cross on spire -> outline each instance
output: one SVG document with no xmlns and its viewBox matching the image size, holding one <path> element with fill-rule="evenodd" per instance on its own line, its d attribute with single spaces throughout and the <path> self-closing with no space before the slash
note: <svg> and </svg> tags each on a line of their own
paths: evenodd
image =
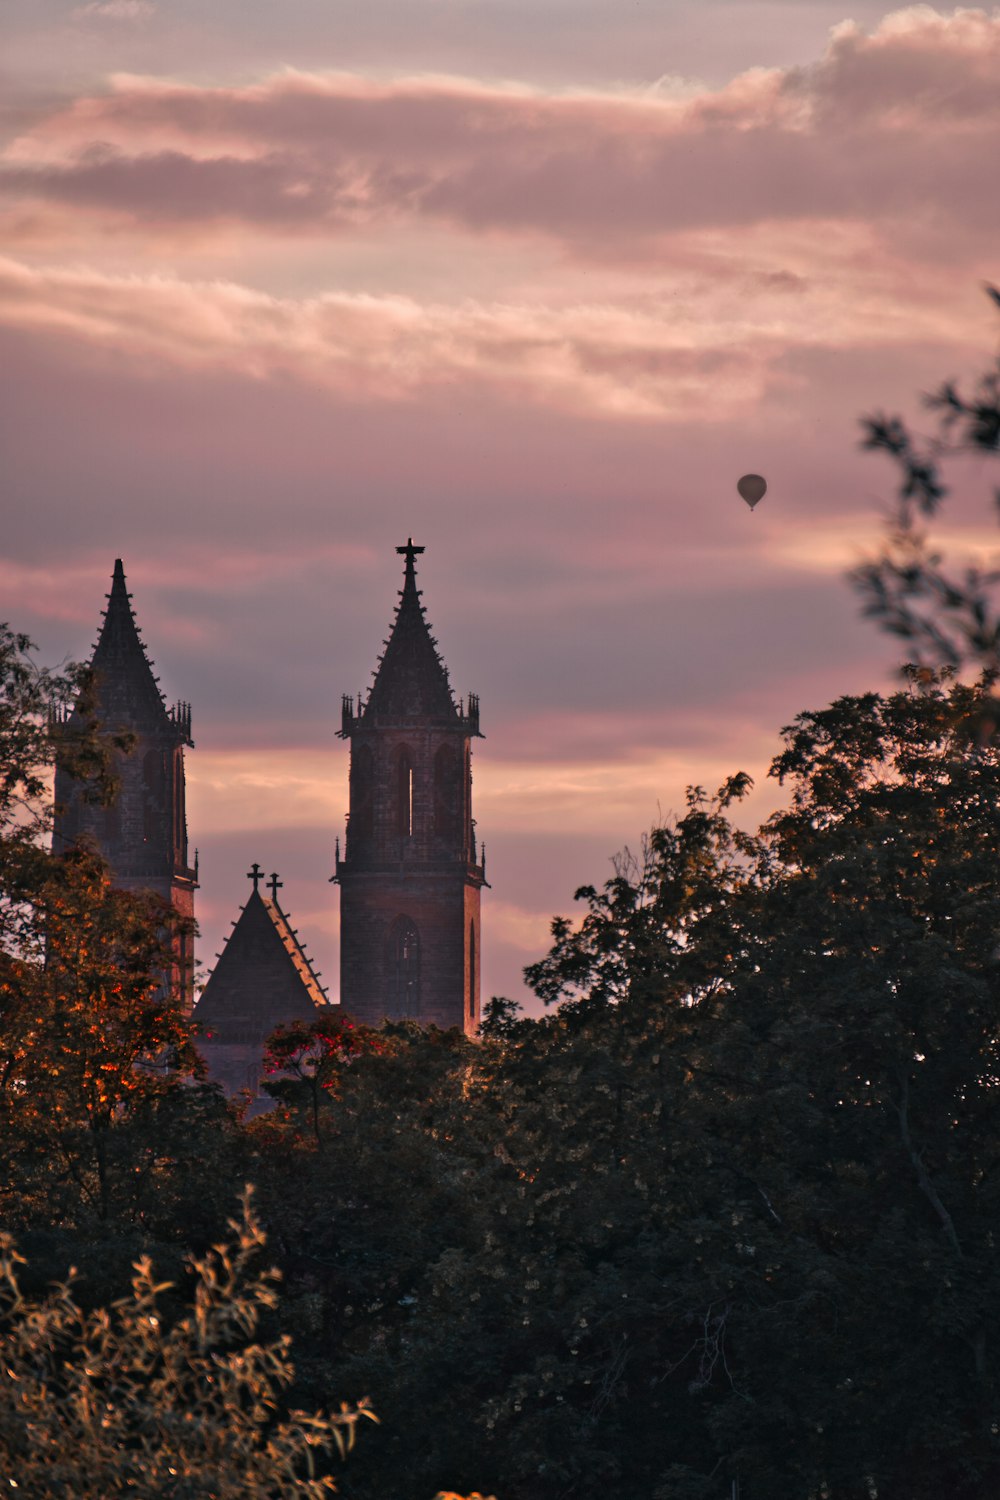
<svg viewBox="0 0 1000 1500">
<path fill-rule="evenodd" d="M 254 885 L 254 894 L 258 893 L 258 884 L 264 877 L 261 866 L 256 862 L 252 866 L 252 871 L 247 872 L 247 878 L 253 881 Z"/>
<path fill-rule="evenodd" d="M 396 548 L 397 553 L 406 556 L 405 572 L 408 577 L 415 573 L 414 560 L 416 556 L 421 554 L 425 551 L 425 547 L 415 545 L 412 541 L 412 537 L 409 537 L 406 544 Z"/>
<path fill-rule="evenodd" d="M 272 873 L 268 883 L 271 893 L 272 901 L 277 902 L 277 891 L 283 887 L 283 882 L 279 880 L 277 873 Z"/>
</svg>

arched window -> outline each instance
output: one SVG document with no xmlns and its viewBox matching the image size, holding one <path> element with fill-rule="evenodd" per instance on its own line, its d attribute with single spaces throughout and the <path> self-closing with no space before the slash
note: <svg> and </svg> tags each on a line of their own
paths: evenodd
<svg viewBox="0 0 1000 1500">
<path fill-rule="evenodd" d="M 395 807 L 397 832 L 402 836 L 407 838 L 413 835 L 414 787 L 414 776 L 412 756 L 407 746 L 401 746 L 397 752 L 395 782 Z"/>
<path fill-rule="evenodd" d="M 351 815 L 349 829 L 351 836 L 367 838 L 372 835 L 374 827 L 374 776 L 373 755 L 370 745 L 361 745 L 352 753 L 350 776 L 350 799 Z"/>
<path fill-rule="evenodd" d="M 186 834 L 185 783 L 183 768 L 183 751 L 179 746 L 174 752 L 172 781 L 175 855 L 178 861 L 187 863 Z"/>
<path fill-rule="evenodd" d="M 471 751 L 467 742 L 464 757 L 464 774 L 465 796 L 464 806 L 465 814 L 463 831 L 466 855 L 473 863 L 476 858 L 474 823 L 471 815 L 472 801 L 472 786 Z"/>
<path fill-rule="evenodd" d="M 386 958 L 387 987 L 386 1000 L 386 1015 L 391 1019 L 415 1018 L 419 1014 L 420 992 L 420 943 L 417 928 L 410 918 L 400 914 L 393 923 L 388 936 Z"/>
<path fill-rule="evenodd" d="M 163 751 L 149 750 L 143 759 L 143 826 L 144 842 L 149 843 L 169 844 L 164 825 L 164 795 L 166 779 Z"/>
<path fill-rule="evenodd" d="M 443 744 L 436 753 L 434 764 L 434 826 L 436 835 L 447 838 L 454 838 L 459 828 L 460 803 L 461 799 L 460 760 L 455 748 Z"/>
<path fill-rule="evenodd" d="M 470 919 L 468 948 L 469 958 L 469 968 L 466 1003 L 468 1017 L 470 1021 L 474 1018 L 475 1010 L 477 950 L 475 921 Z"/>
</svg>

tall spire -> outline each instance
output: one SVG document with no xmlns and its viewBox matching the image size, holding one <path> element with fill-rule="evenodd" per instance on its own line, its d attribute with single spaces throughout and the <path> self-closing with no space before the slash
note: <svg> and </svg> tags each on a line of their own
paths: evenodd
<svg viewBox="0 0 1000 1500">
<path fill-rule="evenodd" d="M 480 975 L 480 893 L 486 877 L 477 857 L 472 804 L 471 737 L 479 735 L 478 699 L 472 694 L 459 708 L 425 617 L 416 578 L 416 560 L 424 550 L 409 539 L 397 551 L 406 561 L 395 619 L 366 704 L 343 699 L 341 736 L 351 743 L 349 818 L 344 857 L 337 851 L 336 876 L 341 898 L 341 1001 L 358 1020 L 377 1026 L 385 1018 L 409 1018 L 446 1028 L 460 1026 L 471 1036 L 478 1026 Z"/>
<path fill-rule="evenodd" d="M 415 557 L 425 550 L 409 540 L 395 550 L 405 557 L 404 580 L 394 623 L 364 708 L 364 717 L 395 718 L 429 717 L 436 719 L 456 719 L 457 711 L 446 669 L 439 655 L 425 615 L 416 581 Z"/>
<path fill-rule="evenodd" d="M 96 682 L 96 693 L 102 716 L 109 724 L 143 728 L 161 728 L 170 724 L 170 718 L 136 625 L 121 558 L 115 560 L 111 589 L 100 635 L 92 661 Z"/>
<path fill-rule="evenodd" d="M 85 781 L 74 777 L 61 750 L 57 748 L 53 848 L 62 852 L 86 838 L 95 844 L 107 863 L 113 883 L 121 889 L 152 891 L 171 904 L 181 917 L 193 920 L 198 871 L 188 865 L 183 745 L 190 745 L 191 706 L 181 702 L 168 712 L 136 625 L 121 559 L 116 560 L 99 638 L 92 657 L 93 691 L 80 694 L 66 721 L 67 734 L 93 718 L 111 732 L 127 731 L 132 745 L 122 742 L 112 754 L 117 787 L 109 805 L 95 803 Z M 189 1009 L 193 999 L 192 931 L 178 934 L 168 983 L 177 986 L 184 1009 Z"/>
</svg>

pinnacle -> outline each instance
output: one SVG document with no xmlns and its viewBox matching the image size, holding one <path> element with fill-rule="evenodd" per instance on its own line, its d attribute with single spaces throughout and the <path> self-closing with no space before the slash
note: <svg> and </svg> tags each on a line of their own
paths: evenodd
<svg viewBox="0 0 1000 1500">
<path fill-rule="evenodd" d="M 455 718 L 456 710 L 446 669 L 437 652 L 416 584 L 415 557 L 424 551 L 409 539 L 406 546 L 396 548 L 405 557 L 404 586 L 400 592 L 395 620 L 378 667 L 365 709 L 365 714 L 395 718 Z"/>
<path fill-rule="evenodd" d="M 116 558 L 112 578 L 112 586 L 99 637 L 92 660 L 96 681 L 97 701 L 101 715 L 109 724 L 134 728 L 159 729 L 170 727 L 170 719 L 134 618 L 122 560 Z"/>
</svg>

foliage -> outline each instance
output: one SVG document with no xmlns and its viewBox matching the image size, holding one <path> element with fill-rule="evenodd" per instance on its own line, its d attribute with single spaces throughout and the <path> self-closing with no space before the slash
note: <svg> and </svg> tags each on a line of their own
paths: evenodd
<svg viewBox="0 0 1000 1500">
<path fill-rule="evenodd" d="M 162 986 L 161 974 L 169 962 L 170 918 L 158 901 L 113 890 L 103 865 L 90 851 L 78 850 L 59 860 L 29 852 L 25 861 L 8 858 L 3 875 L 18 882 L 22 898 L 30 888 L 31 902 L 19 921 L 20 952 L 7 955 L 2 984 L 2 1064 L 0 1068 L 0 1118 L 5 1126 L 0 1153 L 7 1168 L 9 1189 L 39 1211 L 82 1212 L 106 1220 L 115 1191 L 134 1192 L 136 1185 L 130 1163 L 127 1184 L 116 1184 L 114 1135 L 125 1133 L 140 1111 L 178 1087 L 178 1066 L 189 1073 L 193 1064 L 185 1020 Z M 26 862 L 39 866 L 30 880 L 23 875 Z M 9 1195 L 0 1189 L 0 1200 L 10 1211 Z"/>
<path fill-rule="evenodd" d="M 212 1496 L 302 1500 L 336 1490 L 324 1460 L 351 1447 L 359 1419 L 374 1416 L 364 1401 L 330 1416 L 294 1411 L 282 1418 L 280 1405 L 293 1377 L 287 1334 L 265 1345 L 253 1339 L 263 1312 L 275 1307 L 277 1273 L 254 1267 L 264 1240 L 246 1195 L 241 1221 L 231 1221 L 232 1238 L 193 1262 L 195 1280 L 190 1310 L 172 1320 L 162 1306 L 170 1283 L 157 1283 L 148 1256 L 136 1262 L 130 1295 L 89 1313 L 75 1299 L 73 1277 L 36 1302 L 22 1296 L 16 1269 L 21 1260 L 7 1235 L 0 1239 L 0 1482 L 40 1500 L 71 1495 L 98 1500 L 125 1492 L 181 1500 Z"/>
<path fill-rule="evenodd" d="M 181 924 L 168 906 L 150 895 L 115 890 L 97 851 L 82 845 L 59 857 L 47 847 L 52 818 L 47 785 L 57 750 L 62 763 L 85 780 L 89 796 L 114 795 L 113 753 L 128 747 L 127 737 L 105 735 L 93 715 L 88 673 L 53 674 L 36 666 L 28 640 L 1 627 L 0 632 L 0 1187 L 0 1211 L 8 1225 L 37 1230 L 47 1226 L 77 1229 L 139 1221 L 178 1201 L 168 1179 L 179 1165 L 163 1147 L 184 1104 L 189 1103 L 192 1123 L 187 1150 L 196 1146 L 207 1105 L 197 1088 L 186 1094 L 184 1081 L 197 1068 L 185 1019 L 162 977 L 172 969 L 174 943 Z M 65 712 L 71 702 L 79 708 L 70 729 Z"/>
<path fill-rule="evenodd" d="M 680 820 L 653 833 L 639 863 L 619 866 L 604 893 L 586 888 L 583 921 L 556 923 L 553 950 L 534 972 L 557 1008 L 537 1023 L 498 1009 L 476 1049 L 456 1035 L 390 1030 L 385 1053 L 358 1058 L 327 1105 L 323 1146 L 277 1122 L 259 1137 L 263 1200 L 282 1247 L 305 1392 L 358 1387 L 376 1392 L 384 1433 L 350 1470 L 355 1495 L 420 1500 L 446 1477 L 532 1500 L 628 1494 L 714 1500 L 739 1478 L 745 1493 L 866 1500 L 874 1493 L 977 1500 L 1000 1480 L 997 1416 L 1000 1359 L 993 1335 L 1000 1307 L 993 1243 L 1000 1202 L 997 1040 L 1000 752 L 969 737 L 984 691 L 915 674 L 905 692 L 845 699 L 790 726 L 772 772 L 790 791 L 789 806 L 751 837 L 727 823 L 738 781 L 711 799 L 695 790 Z"/>
<path fill-rule="evenodd" d="M 908 643 L 906 660 L 930 667 L 967 665 L 995 676 L 1000 667 L 1000 615 L 992 599 L 1000 571 L 971 566 L 958 574 L 947 569 L 942 556 L 932 545 L 927 527 L 950 492 L 941 471 L 941 460 L 954 453 L 996 454 L 1000 448 L 1000 363 L 999 359 L 976 380 L 971 395 L 963 395 L 954 381 L 947 381 L 925 403 L 940 416 L 938 436 L 924 445 L 915 439 L 901 418 L 878 415 L 866 419 L 864 447 L 888 454 L 900 472 L 900 486 L 881 555 L 855 570 L 852 578 L 865 603 L 865 613 Z M 1000 300 L 992 288 L 986 288 L 994 304 Z M 1000 508 L 1000 487 L 993 498 Z"/>
<path fill-rule="evenodd" d="M 704 914 L 727 902 L 740 886 L 746 862 L 761 854 L 752 840 L 728 823 L 727 808 L 748 794 L 753 782 L 745 773 L 737 773 L 710 799 L 700 786 L 688 790 L 686 813 L 672 824 L 656 827 L 643 843 L 638 858 L 627 851 L 616 860 L 615 874 L 600 891 L 590 885 L 577 889 L 574 900 L 586 902 L 589 911 L 577 927 L 561 916 L 552 921 L 553 947 L 545 958 L 524 970 L 527 983 L 546 1004 L 585 1000 L 588 1005 L 662 999 L 668 974 L 675 976 L 671 988 L 675 997 L 690 995 L 716 983 L 715 971 L 696 974 L 697 957 L 691 938 Z"/>
<path fill-rule="evenodd" d="M 493 996 L 482 1006 L 482 1016 L 479 1032 L 481 1039 L 494 1040 L 514 1035 L 523 1018 L 520 1005 L 506 996 Z"/>
<path fill-rule="evenodd" d="M 54 728 L 72 704 L 77 703 L 81 710 L 73 733 L 59 736 L 63 752 L 72 773 L 87 780 L 95 797 L 107 797 L 113 789 L 112 755 L 115 749 L 127 748 L 129 736 L 104 736 L 93 716 L 93 682 L 88 669 L 72 665 L 61 674 L 40 666 L 34 658 L 34 647 L 29 637 L 0 622 L 0 836 L 31 838 L 50 827 L 49 772 L 54 756 Z"/>
<path fill-rule="evenodd" d="M 25 1275 L 38 1288 L 74 1261 L 85 1269 L 82 1295 L 97 1303 L 122 1293 L 134 1258 L 155 1248 L 158 1261 L 179 1269 L 182 1250 L 202 1251 L 219 1233 L 244 1173 L 235 1122 L 218 1093 L 198 1082 L 185 1019 L 162 977 L 174 967 L 173 941 L 179 925 L 171 910 L 151 896 L 115 890 L 95 849 L 83 845 L 61 856 L 50 850 L 52 765 L 56 757 L 85 784 L 85 795 L 104 800 L 115 793 L 114 756 L 131 748 L 128 735 L 106 735 L 95 717 L 90 674 L 76 668 L 56 674 L 37 667 L 28 639 L 0 626 L 0 1038 L 0 1223 L 18 1234 L 31 1260 Z M 204 1174 L 204 1161 L 213 1160 L 214 1173 Z"/>
<path fill-rule="evenodd" d="M 379 1032 L 369 1027 L 357 1026 L 347 1014 L 334 1013 L 317 1020 L 295 1022 L 277 1027 L 268 1038 L 263 1055 L 264 1069 L 269 1078 L 265 1086 L 270 1095 L 298 1113 L 307 1115 L 312 1133 L 317 1143 L 321 1142 L 324 1105 L 341 1093 L 345 1067 L 364 1054 L 383 1051 L 384 1041 Z"/>
</svg>

